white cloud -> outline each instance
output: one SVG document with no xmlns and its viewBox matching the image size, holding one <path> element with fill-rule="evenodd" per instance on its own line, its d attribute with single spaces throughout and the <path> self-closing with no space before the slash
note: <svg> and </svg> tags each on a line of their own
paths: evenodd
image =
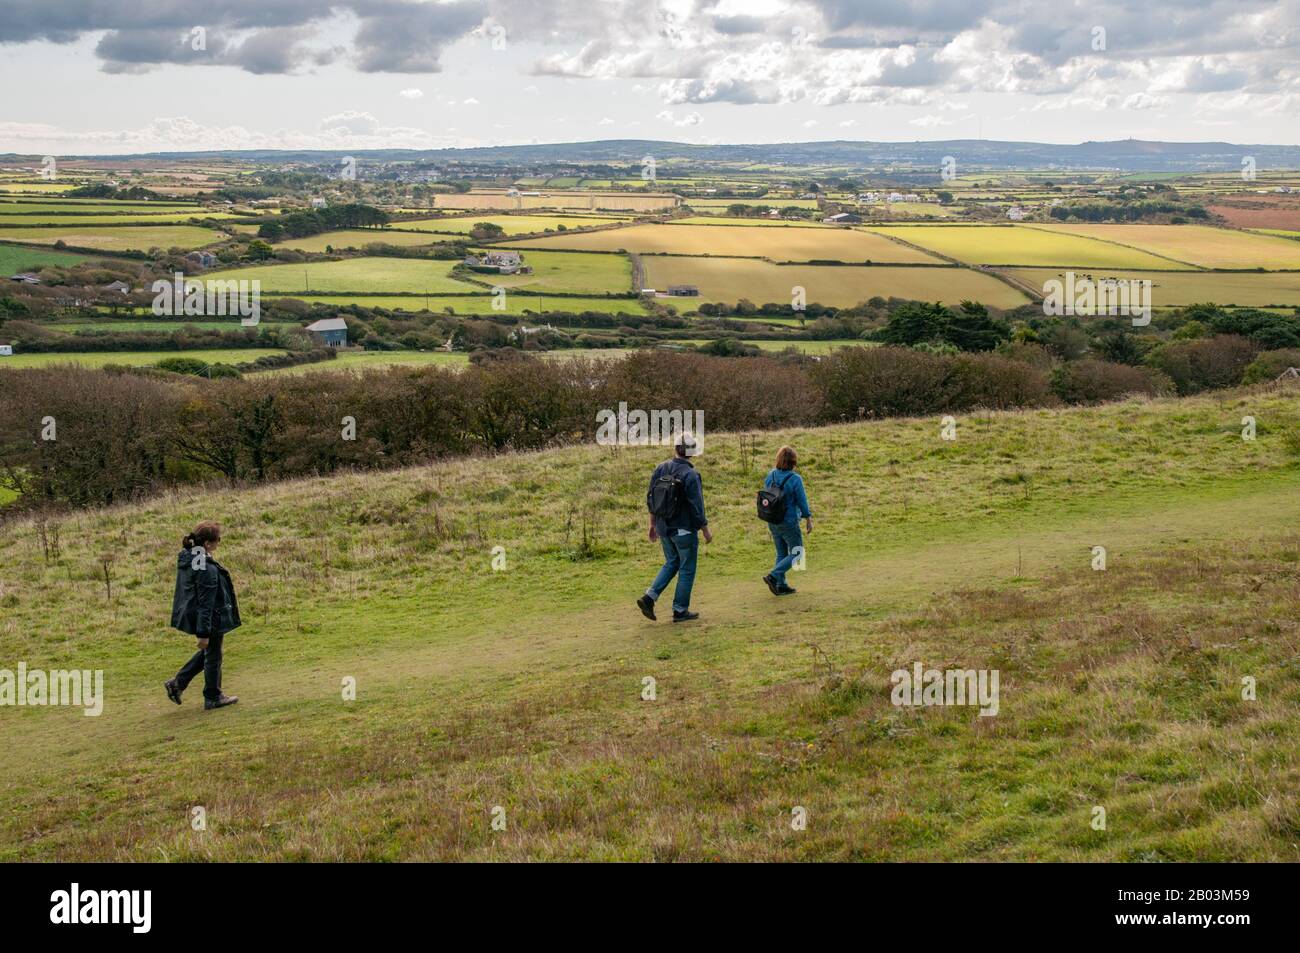
<svg viewBox="0 0 1300 953">
<path fill-rule="evenodd" d="M 412 87 L 412 88 L 403 89 L 397 94 L 401 97 L 413 100 L 423 98 L 424 94 L 421 89 Z"/>
<path fill-rule="evenodd" d="M 670 123 L 679 127 L 684 127 L 698 125 L 702 122 L 702 117 L 700 113 L 696 112 L 689 113 L 679 118 L 671 110 L 665 109 L 656 114 L 656 118 L 664 122 Z"/>
</svg>

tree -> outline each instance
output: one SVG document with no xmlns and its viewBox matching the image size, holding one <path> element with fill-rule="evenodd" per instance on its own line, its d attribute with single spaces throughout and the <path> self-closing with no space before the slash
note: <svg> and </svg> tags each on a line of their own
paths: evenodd
<svg viewBox="0 0 1300 953">
<path fill-rule="evenodd" d="M 885 343 L 910 346 L 927 341 L 943 341 L 951 316 L 941 303 L 909 302 L 896 310 L 891 314 L 886 325 L 878 332 L 877 338 Z"/>
<path fill-rule="evenodd" d="M 250 259 L 255 260 L 265 260 L 273 257 L 274 251 L 269 243 L 261 239 L 254 239 L 248 246 L 247 254 Z"/>
</svg>

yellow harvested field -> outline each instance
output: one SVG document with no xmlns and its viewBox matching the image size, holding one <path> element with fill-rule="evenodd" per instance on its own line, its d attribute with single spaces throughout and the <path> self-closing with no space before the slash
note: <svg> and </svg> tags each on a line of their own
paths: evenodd
<svg viewBox="0 0 1300 953">
<path fill-rule="evenodd" d="M 1256 268 L 1274 269 L 1300 268 L 1300 243 L 1283 238 L 1242 231 L 1197 225 L 1095 224 L 1052 225 L 1032 226 L 1041 231 L 1082 236 L 1116 242 L 1202 267 L 1235 269 Z"/>
<path fill-rule="evenodd" d="M 912 225 L 872 227 L 866 230 L 883 235 L 891 235 L 966 264 L 991 265 L 1106 267 L 1160 270 L 1186 267 L 1154 255 L 1085 237 L 1020 226 Z"/>
<path fill-rule="evenodd" d="M 970 269 L 955 267 L 924 267 L 781 265 L 750 259 L 651 257 L 643 259 L 648 284 L 657 289 L 679 284 L 695 285 L 701 290 L 698 298 L 658 299 L 660 303 L 673 303 L 681 310 L 689 310 L 704 302 L 733 304 L 743 298 L 759 305 L 769 303 L 790 304 L 795 286 L 805 288 L 806 302 L 841 307 L 855 305 L 874 296 L 904 298 L 957 303 L 964 299 L 973 299 L 998 308 L 1011 308 L 1028 303 L 1029 298 L 998 278 Z"/>
<path fill-rule="evenodd" d="M 938 263 L 934 257 L 869 232 L 838 228 L 749 228 L 733 225 L 695 225 L 645 224 L 584 234 L 552 236 L 504 243 L 509 246 L 526 248 L 601 251 L 625 250 L 633 253 L 656 254 L 766 257 L 776 261 L 803 261 L 820 260 L 854 262 L 917 263 Z"/>
<path fill-rule="evenodd" d="M 1140 280 L 1152 279 L 1152 305 L 1156 308 L 1174 307 L 1206 302 L 1246 307 L 1285 306 L 1300 306 L 1300 272 L 1250 273 L 1231 273 L 1196 271 L 1169 272 L 1099 270 L 1075 270 L 1075 281 L 1087 275 L 1096 280 L 1107 278 Z M 1042 293 L 1044 282 L 1054 279 L 1064 281 L 1065 271 L 1061 269 L 1039 268 L 999 269 L 1005 274 Z"/>
</svg>

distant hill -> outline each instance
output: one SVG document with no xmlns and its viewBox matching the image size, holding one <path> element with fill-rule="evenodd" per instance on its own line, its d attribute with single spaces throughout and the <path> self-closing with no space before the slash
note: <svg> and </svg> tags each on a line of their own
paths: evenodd
<svg viewBox="0 0 1300 953">
<path fill-rule="evenodd" d="M 1164 142 L 1133 139 L 1072 144 L 964 139 L 908 142 L 832 141 L 752 144 L 696 144 L 651 140 L 608 140 L 432 150 L 261 150 L 153 153 L 148 158 L 181 159 L 229 158 L 260 162 L 318 162 L 346 155 L 377 161 L 417 160 L 505 165 L 548 162 L 633 163 L 650 154 L 660 161 L 677 158 L 701 161 L 845 166 L 876 169 L 889 166 L 937 167 L 946 156 L 953 156 L 963 168 L 1097 170 L 1172 172 L 1239 170 L 1243 156 L 1253 156 L 1258 169 L 1300 168 L 1300 146 L 1201 142 Z M 126 159 L 147 157 L 137 156 L 89 156 L 76 158 Z M 20 157 L 0 155 L 0 162 Z"/>
</svg>

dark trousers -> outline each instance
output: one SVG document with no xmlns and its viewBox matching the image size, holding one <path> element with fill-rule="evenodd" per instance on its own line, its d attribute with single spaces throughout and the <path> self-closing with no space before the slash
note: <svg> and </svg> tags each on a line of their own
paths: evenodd
<svg viewBox="0 0 1300 953">
<path fill-rule="evenodd" d="M 204 686 L 203 695 L 206 700 L 216 701 L 221 695 L 221 673 L 223 653 L 223 634 L 209 636 L 207 649 L 199 649 L 178 672 L 175 678 L 178 687 L 182 692 L 201 671 L 204 676 Z"/>
</svg>

